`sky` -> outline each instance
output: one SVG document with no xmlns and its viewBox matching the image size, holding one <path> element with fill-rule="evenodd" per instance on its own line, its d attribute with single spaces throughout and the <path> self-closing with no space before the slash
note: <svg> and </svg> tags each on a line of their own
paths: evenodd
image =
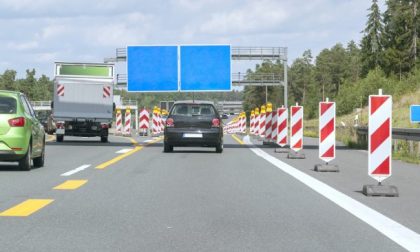
<svg viewBox="0 0 420 252">
<path fill-rule="evenodd" d="M 324 48 L 330 48 L 339 42 L 345 45 L 351 40 L 359 42 L 367 19 L 368 9 L 371 4 L 371 0 L 202 0 L 156 0 L 152 1 L 132 0 L 71 0 L 0 0 L 0 75 L 7 69 L 17 70 L 19 78 L 24 78 L 26 69 L 35 69 L 38 77 L 43 74 L 53 78 L 55 61 L 75 62 L 102 62 L 107 57 L 115 57 L 115 49 L 130 45 L 167 45 L 190 44 L 229 44 L 233 46 L 272 47 L 287 47 L 289 65 L 307 49 L 311 49 L 314 57 Z M 259 62 L 233 63 L 233 72 L 244 72 L 247 68 L 252 67 Z M 384 0 L 380 0 L 381 11 L 384 10 Z"/>
</svg>

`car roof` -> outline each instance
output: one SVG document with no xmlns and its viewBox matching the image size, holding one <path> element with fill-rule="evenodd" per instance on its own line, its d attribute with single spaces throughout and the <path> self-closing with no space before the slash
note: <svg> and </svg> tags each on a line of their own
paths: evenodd
<svg viewBox="0 0 420 252">
<path fill-rule="evenodd" d="M 20 93 L 22 92 L 16 91 L 4 90 L 0 90 L 0 94 L 3 95 L 15 96 L 23 93 Z"/>
<path fill-rule="evenodd" d="M 176 104 L 209 104 L 214 105 L 214 102 L 210 101 L 198 100 L 185 100 L 181 101 L 178 101 L 174 102 L 174 106 Z"/>
</svg>

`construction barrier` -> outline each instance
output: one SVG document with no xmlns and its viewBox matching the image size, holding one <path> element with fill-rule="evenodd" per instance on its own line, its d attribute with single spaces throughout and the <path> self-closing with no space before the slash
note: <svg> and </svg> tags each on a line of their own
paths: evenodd
<svg viewBox="0 0 420 252">
<path fill-rule="evenodd" d="M 295 106 L 291 106 L 291 130 L 290 128 L 291 134 L 291 140 L 290 147 L 292 150 L 296 152 L 300 151 L 303 147 L 303 106 L 299 106 L 297 105 Z"/>
<path fill-rule="evenodd" d="M 277 127 L 277 115 L 276 111 L 273 111 L 272 114 L 272 131 L 271 140 L 275 143 L 277 140 L 277 134 L 278 136 Z"/>
<path fill-rule="evenodd" d="M 392 97 L 389 95 L 382 95 L 380 90 L 380 95 L 373 95 L 369 96 L 369 122 L 368 133 L 369 137 L 368 152 L 368 171 L 370 176 L 380 182 L 384 180 L 392 175 L 391 159 L 392 149 L 392 143 L 391 139 L 392 135 Z"/>
<path fill-rule="evenodd" d="M 255 119 L 255 115 L 254 110 L 251 110 L 250 117 L 250 128 L 249 132 L 251 135 L 254 134 L 254 129 Z"/>
<path fill-rule="evenodd" d="M 265 117 L 266 117 L 265 124 L 265 134 L 264 132 L 265 138 L 268 142 L 269 141 L 271 140 L 272 130 L 272 105 L 271 103 L 267 103 Z"/>
<path fill-rule="evenodd" d="M 125 114 L 125 124 L 124 131 L 123 135 L 126 136 L 131 136 L 131 113 L 130 109 L 126 109 Z"/>
<path fill-rule="evenodd" d="M 255 119 L 254 124 L 254 135 L 259 135 L 259 125 L 260 119 L 259 108 L 255 108 L 255 117 L 254 121 Z"/>
<path fill-rule="evenodd" d="M 241 121 L 241 125 L 240 129 L 242 134 L 245 134 L 246 132 L 246 113 L 244 112 L 240 113 L 242 114 Z"/>
<path fill-rule="evenodd" d="M 261 107 L 260 119 L 259 130 L 259 137 L 264 138 L 265 134 L 265 128 L 266 114 L 265 107 L 264 105 L 262 106 Z"/>
<path fill-rule="evenodd" d="M 280 146 L 283 147 L 286 145 L 287 145 L 288 133 L 288 112 L 287 108 L 283 107 L 277 109 L 277 130 L 278 134 L 276 143 Z"/>
<path fill-rule="evenodd" d="M 121 110 L 117 109 L 119 110 L 116 110 L 116 130 L 115 134 L 121 136 L 123 132 L 121 131 L 123 130 L 122 123 L 122 117 Z"/>
<path fill-rule="evenodd" d="M 160 121 L 158 111 L 156 107 L 153 109 L 152 120 L 152 135 L 154 136 L 158 135 L 160 130 L 159 131 L 160 127 L 159 122 Z"/>
<path fill-rule="evenodd" d="M 139 135 L 143 135 L 144 136 L 148 135 L 149 127 L 150 116 L 148 110 L 144 108 L 144 109 L 141 110 L 139 114 Z"/>
<path fill-rule="evenodd" d="M 335 121 L 336 109 L 335 102 L 328 102 L 328 98 L 327 101 L 319 103 L 319 116 L 320 114 L 319 123 L 319 158 L 327 163 L 335 159 Z"/>
</svg>

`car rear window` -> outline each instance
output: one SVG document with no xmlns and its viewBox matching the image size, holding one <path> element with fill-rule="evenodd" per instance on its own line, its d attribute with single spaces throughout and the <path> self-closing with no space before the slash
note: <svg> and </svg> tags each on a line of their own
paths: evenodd
<svg viewBox="0 0 420 252">
<path fill-rule="evenodd" d="M 0 95 L 0 114 L 15 114 L 16 112 L 17 103 L 16 99 L 9 97 L 1 97 Z"/>
<path fill-rule="evenodd" d="M 215 116 L 215 112 L 214 107 L 210 104 L 175 104 L 171 112 L 172 115 L 191 116 Z"/>
</svg>

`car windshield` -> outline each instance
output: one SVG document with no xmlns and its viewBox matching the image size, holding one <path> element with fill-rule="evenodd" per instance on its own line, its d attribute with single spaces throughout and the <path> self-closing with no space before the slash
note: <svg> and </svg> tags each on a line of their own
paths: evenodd
<svg viewBox="0 0 420 252">
<path fill-rule="evenodd" d="M 9 97 L 0 97 L 0 114 L 15 114 L 17 105 L 16 99 Z"/>
<path fill-rule="evenodd" d="M 215 111 L 212 105 L 208 104 L 177 104 L 173 107 L 171 115 L 191 116 L 215 116 Z"/>
</svg>

